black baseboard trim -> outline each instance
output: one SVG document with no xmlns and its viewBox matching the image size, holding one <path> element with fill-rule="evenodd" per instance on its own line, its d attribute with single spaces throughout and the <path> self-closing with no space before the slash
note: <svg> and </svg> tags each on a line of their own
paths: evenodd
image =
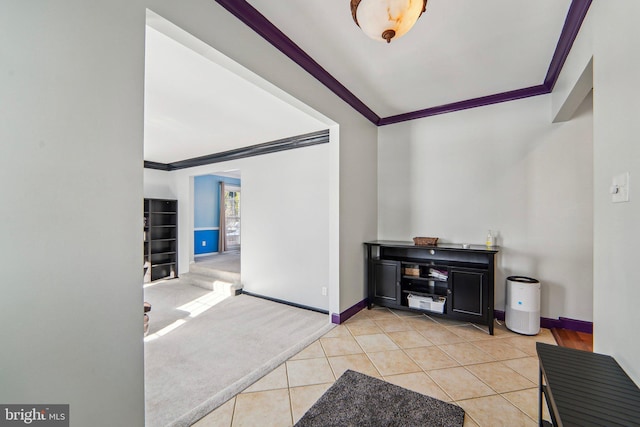
<svg viewBox="0 0 640 427">
<path fill-rule="evenodd" d="M 298 308 L 316 312 L 328 315 L 329 311 L 316 308 L 283 300 L 254 293 L 243 290 L 240 293 L 250 296 L 267 300 L 274 302 L 283 304 Z"/>
<path fill-rule="evenodd" d="M 357 303 L 343 312 L 338 314 L 336 313 L 332 313 L 331 320 L 333 324 L 339 324 L 343 323 L 351 317 L 366 307 L 368 299 L 365 299 Z"/>
</svg>

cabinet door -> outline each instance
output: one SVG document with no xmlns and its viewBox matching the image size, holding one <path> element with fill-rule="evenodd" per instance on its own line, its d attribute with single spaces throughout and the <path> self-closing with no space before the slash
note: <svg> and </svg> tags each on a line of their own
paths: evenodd
<svg viewBox="0 0 640 427">
<path fill-rule="evenodd" d="M 372 290 L 374 299 L 380 302 L 387 302 L 395 304 L 399 304 L 400 263 L 395 261 L 389 261 L 379 260 L 372 263 L 373 275 Z"/>
<path fill-rule="evenodd" d="M 484 318 L 487 312 L 487 303 L 486 299 L 488 298 L 487 287 L 488 274 L 486 270 L 451 268 L 449 277 L 450 283 L 449 306 L 449 313 L 460 315 L 464 317 L 475 316 Z"/>
</svg>

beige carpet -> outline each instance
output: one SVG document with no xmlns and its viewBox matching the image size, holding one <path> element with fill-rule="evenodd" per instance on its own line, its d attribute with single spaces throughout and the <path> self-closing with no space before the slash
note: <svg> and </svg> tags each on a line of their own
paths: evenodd
<svg viewBox="0 0 640 427">
<path fill-rule="evenodd" d="M 333 327 L 327 315 L 245 295 L 228 298 L 218 303 L 194 317 L 172 315 L 173 319 L 179 317 L 176 328 L 145 343 L 145 379 L 146 427 L 173 426 L 188 426 L 214 409 L 317 339 Z M 145 299 L 159 307 L 172 305 L 162 300 L 163 292 L 170 298 L 184 304 L 184 299 L 176 298 L 179 279 L 145 289 Z M 150 313 L 152 326 L 154 322 L 155 305 Z M 160 313 L 155 313 L 161 319 Z"/>
</svg>

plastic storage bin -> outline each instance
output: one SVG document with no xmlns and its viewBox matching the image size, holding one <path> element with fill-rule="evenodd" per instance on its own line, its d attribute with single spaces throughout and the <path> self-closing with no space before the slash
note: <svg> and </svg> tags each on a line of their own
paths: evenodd
<svg viewBox="0 0 640 427">
<path fill-rule="evenodd" d="M 409 294 L 407 298 L 409 307 L 412 308 L 438 313 L 444 313 L 444 307 L 446 302 L 446 298 L 440 297 L 434 301 L 433 297 L 417 296 Z"/>
</svg>

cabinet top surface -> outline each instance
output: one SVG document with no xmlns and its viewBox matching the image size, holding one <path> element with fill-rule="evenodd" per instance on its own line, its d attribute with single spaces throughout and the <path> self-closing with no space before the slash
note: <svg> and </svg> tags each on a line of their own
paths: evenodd
<svg viewBox="0 0 640 427">
<path fill-rule="evenodd" d="M 374 240 L 376 241 L 372 241 L 364 242 L 365 245 L 376 246 L 398 247 L 402 248 L 433 249 L 453 251 L 468 251 L 472 252 L 495 253 L 499 252 L 500 247 L 498 246 L 473 245 L 469 245 L 469 247 L 463 247 L 463 244 L 449 243 L 438 243 L 437 245 L 429 246 L 423 246 L 415 245 L 413 242 L 407 241 Z"/>
</svg>

